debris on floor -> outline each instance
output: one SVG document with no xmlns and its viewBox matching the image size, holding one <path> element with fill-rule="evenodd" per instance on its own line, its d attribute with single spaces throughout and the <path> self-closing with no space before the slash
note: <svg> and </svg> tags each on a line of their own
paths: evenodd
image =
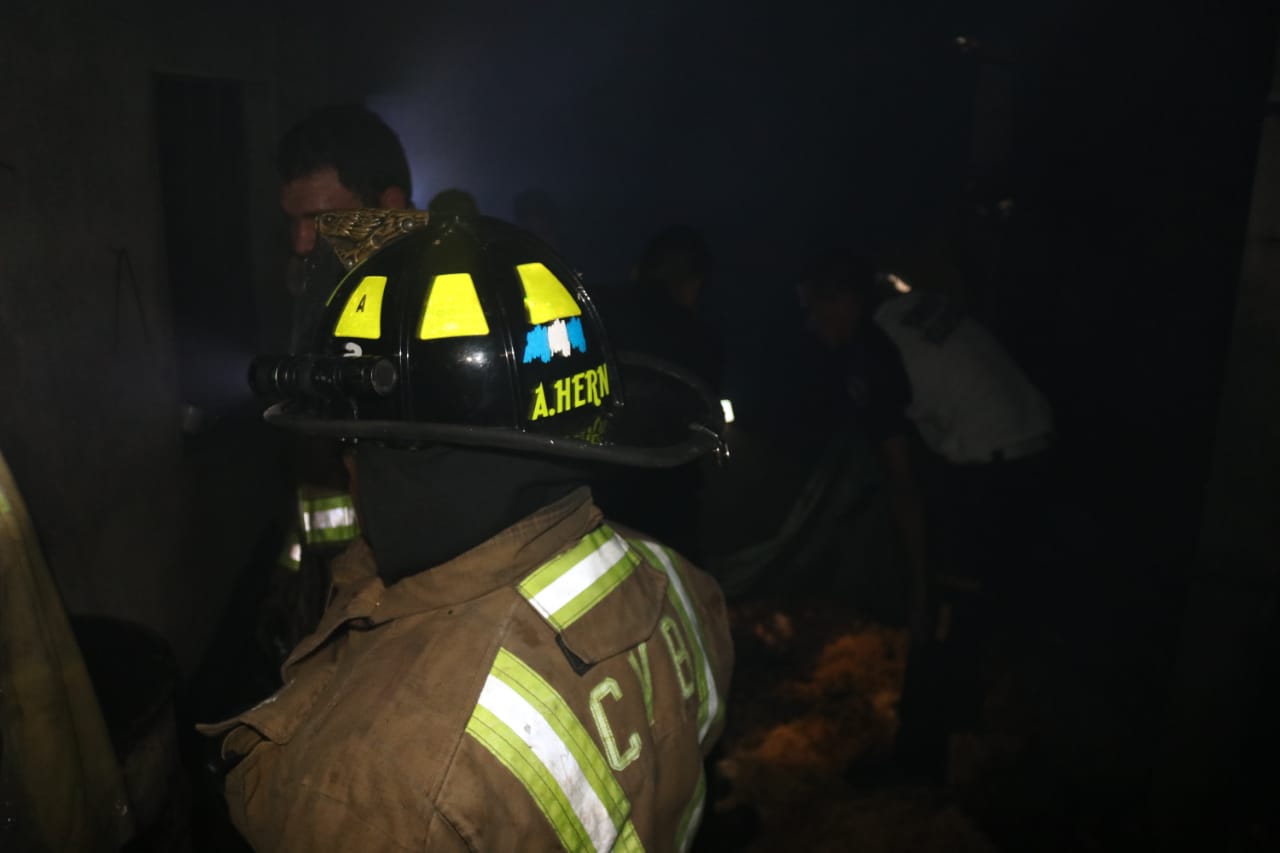
<svg viewBox="0 0 1280 853">
<path fill-rule="evenodd" d="M 897 723 L 896 711 L 908 648 L 907 631 L 860 620 L 844 606 L 821 602 L 757 602 L 738 603 L 733 612 L 737 656 L 728 725 L 715 769 L 724 792 L 711 804 L 714 814 L 704 836 L 720 834 L 722 843 L 734 833 L 721 829 L 725 822 L 750 816 L 751 832 L 739 849 L 754 851 L 790 850 L 895 852 L 939 850 L 981 853 L 995 849 L 968 817 L 936 788 L 878 783 L 872 788 L 860 783 L 864 773 L 885 768 Z M 700 848 L 721 849 L 715 837 L 703 837 Z"/>
</svg>

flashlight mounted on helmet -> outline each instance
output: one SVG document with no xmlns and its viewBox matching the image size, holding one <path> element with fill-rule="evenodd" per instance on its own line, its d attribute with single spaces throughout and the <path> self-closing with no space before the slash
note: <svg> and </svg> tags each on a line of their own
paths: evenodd
<svg viewBox="0 0 1280 853">
<path fill-rule="evenodd" d="M 250 367 L 249 380 L 253 391 L 262 396 L 277 398 L 294 398 L 299 397 L 352 400 L 359 397 L 385 397 L 397 388 L 399 377 L 395 365 L 387 358 L 372 356 L 355 357 L 298 355 L 294 356 L 264 356 L 254 359 Z"/>
</svg>

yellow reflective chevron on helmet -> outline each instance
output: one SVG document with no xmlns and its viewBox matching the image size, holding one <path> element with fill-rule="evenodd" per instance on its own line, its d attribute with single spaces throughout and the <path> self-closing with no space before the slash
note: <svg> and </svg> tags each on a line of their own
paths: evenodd
<svg viewBox="0 0 1280 853">
<path fill-rule="evenodd" d="M 526 308 L 529 322 L 536 325 L 550 322 L 555 320 L 581 315 L 581 309 L 569 291 L 559 279 L 542 263 L 525 263 L 516 267 L 524 288 Z"/>
<path fill-rule="evenodd" d="M 419 340 L 429 340 L 489 334 L 490 330 L 471 275 L 467 273 L 451 273 L 436 276 L 431 285 L 424 307 L 419 330 Z"/>
<path fill-rule="evenodd" d="M 334 336 L 375 340 L 381 338 L 381 313 L 383 297 L 387 281 L 386 276 L 365 276 L 350 295 L 334 330 Z"/>
</svg>

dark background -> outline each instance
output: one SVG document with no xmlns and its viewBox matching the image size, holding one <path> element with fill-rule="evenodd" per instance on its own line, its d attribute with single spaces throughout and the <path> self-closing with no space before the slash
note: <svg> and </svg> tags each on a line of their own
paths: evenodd
<svg viewBox="0 0 1280 853">
<path fill-rule="evenodd" d="M 787 387 L 806 384 L 806 365 L 794 343 L 793 287 L 812 251 L 838 243 L 868 248 L 925 286 L 958 292 L 995 328 L 1053 397 L 1066 435 L 1078 442 L 1100 494 L 1130 508 L 1138 497 L 1143 518 L 1176 554 L 1193 551 L 1233 309 L 1258 140 L 1273 53 L 1274 16 L 1261 5 L 936 3 L 801 3 L 651 4 L 613 8 L 561 2 L 514 10 L 510 4 L 443 3 L 394 13 L 354 28 L 352 81 L 401 133 L 410 150 L 419 205 L 447 185 L 469 188 L 487 211 L 510 216 L 512 194 L 529 185 L 548 189 L 562 209 L 564 250 L 595 285 L 622 280 L 647 236 L 669 222 L 689 222 L 707 231 L 718 261 L 713 301 L 730 349 L 728 391 L 748 421 L 791 410 Z M 1003 198 L 1013 201 L 1010 217 L 994 213 Z"/>
<path fill-rule="evenodd" d="M 803 337 L 792 288 L 810 252 L 836 243 L 870 249 L 914 283 L 957 295 L 995 330 L 1052 398 L 1070 471 L 1063 497 L 1082 510 L 1087 559 L 1044 580 L 1044 599 L 1096 621 L 1095 642 L 1151 646 L 1158 706 L 1145 733 L 1158 745 L 1145 785 L 1162 815 L 1186 817 L 1182 804 L 1239 773 L 1274 664 L 1264 652 L 1275 620 L 1280 513 L 1276 367 L 1280 334 L 1280 179 L 1273 70 L 1278 9 L 1268 3 L 944 2 L 636 3 L 171 3 L 7 2 L 0 12 L 0 412 L 0 445 L 27 497 L 52 569 L 71 609 L 135 619 L 165 635 L 188 673 L 205 652 L 234 583 L 259 546 L 283 485 L 273 438 L 256 424 L 241 378 L 249 355 L 282 346 L 288 318 L 282 227 L 271 160 L 278 135 L 314 105 L 363 99 L 399 131 L 410 153 L 417 205 L 453 185 L 475 192 L 484 211 L 509 218 L 515 192 L 539 186 L 560 205 L 562 248 L 594 287 L 622 280 L 647 237 L 661 225 L 685 221 L 706 231 L 717 261 L 711 308 L 727 342 L 727 388 L 743 428 L 781 446 L 801 440 L 826 391 Z M 183 433 L 185 402 L 204 412 L 202 431 Z"/>
</svg>

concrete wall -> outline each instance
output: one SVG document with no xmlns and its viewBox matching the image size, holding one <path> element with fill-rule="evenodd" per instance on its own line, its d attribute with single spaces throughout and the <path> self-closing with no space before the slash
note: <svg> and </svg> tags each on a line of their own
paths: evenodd
<svg viewBox="0 0 1280 853">
<path fill-rule="evenodd" d="M 259 329 L 271 329 L 281 310 L 272 150 L 281 125 L 328 96 L 325 25 L 290 4 L 214 3 L 96 3 L 48 0 L 0 5 L 0 231 L 0 445 L 28 502 L 54 575 L 71 610 L 123 616 L 151 626 L 167 636 L 187 669 L 198 659 L 253 543 L 263 506 L 243 472 L 226 468 L 210 502 L 209 465 L 185 447 L 180 425 L 174 328 L 167 275 L 152 93 L 154 72 L 244 80 L 251 179 L 250 211 L 256 304 L 248 307 Z M 134 276 L 116 270 L 125 252 Z"/>
</svg>

